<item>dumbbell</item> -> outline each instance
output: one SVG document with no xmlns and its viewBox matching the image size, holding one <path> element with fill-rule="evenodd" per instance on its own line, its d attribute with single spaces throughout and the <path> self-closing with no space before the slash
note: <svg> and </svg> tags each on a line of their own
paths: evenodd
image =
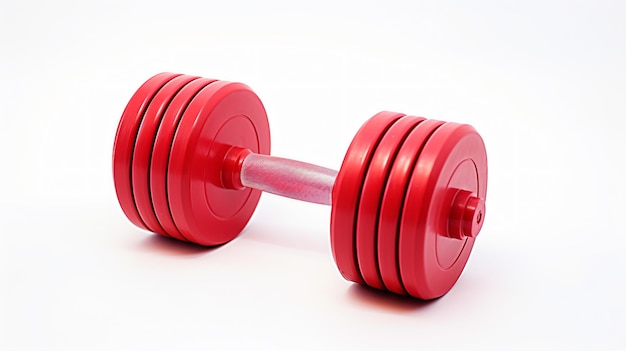
<svg viewBox="0 0 626 351">
<path fill-rule="evenodd" d="M 270 156 L 270 131 L 265 108 L 255 93 L 244 84 L 171 73 L 161 73 L 147 80 L 134 94 L 124 110 L 116 133 L 113 151 L 113 173 L 116 193 L 123 212 L 136 226 L 164 236 L 207 246 L 221 245 L 235 238 L 248 223 L 263 191 L 310 202 L 331 205 L 330 236 L 333 257 L 342 276 L 347 280 L 379 289 L 427 300 L 443 296 L 455 284 L 466 264 L 476 237 L 484 223 L 487 180 L 487 158 L 483 140 L 472 126 L 428 119 L 387 111 L 378 113 L 363 124 L 350 144 L 339 171 L 292 160 Z"/>
</svg>

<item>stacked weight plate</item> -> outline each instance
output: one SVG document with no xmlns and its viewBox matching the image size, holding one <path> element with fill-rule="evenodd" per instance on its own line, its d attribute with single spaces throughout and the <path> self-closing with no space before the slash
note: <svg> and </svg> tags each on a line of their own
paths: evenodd
<svg viewBox="0 0 626 351">
<path fill-rule="evenodd" d="M 165 236 L 209 246 L 223 244 L 238 235 L 250 218 L 259 200 L 260 190 L 247 189 L 237 191 L 224 189 L 221 177 L 221 164 L 231 145 L 236 145 L 261 154 L 270 154 L 270 134 L 266 113 L 258 97 L 246 86 L 241 84 L 163 72 L 151 78 L 138 89 L 127 105 L 117 129 L 113 155 L 113 169 L 115 186 L 119 202 L 126 216 L 137 226 Z"/>
<path fill-rule="evenodd" d="M 391 112 L 381 112 L 363 125 L 353 140 L 345 157 L 333 190 L 331 222 L 331 241 L 334 257 L 341 273 L 348 280 L 400 294 L 406 294 L 425 299 L 432 299 L 443 295 L 452 287 L 462 272 L 474 242 L 474 237 L 453 238 L 449 231 L 452 204 L 460 190 L 484 199 L 486 194 L 487 174 L 487 161 L 483 141 L 471 126 L 425 119 Z"/>
</svg>

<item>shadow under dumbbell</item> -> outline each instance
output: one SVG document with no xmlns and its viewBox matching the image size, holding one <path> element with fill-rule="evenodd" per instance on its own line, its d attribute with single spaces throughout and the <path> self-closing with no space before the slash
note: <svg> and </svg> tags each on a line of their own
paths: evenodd
<svg viewBox="0 0 626 351">
<path fill-rule="evenodd" d="M 348 290 L 348 294 L 355 300 L 367 305 L 369 307 L 373 307 L 396 313 L 412 312 L 426 308 L 434 304 L 438 299 L 427 301 L 417 299 L 407 296 L 398 295 L 393 293 L 372 288 L 358 284 L 353 284 Z"/>
<path fill-rule="evenodd" d="M 324 236 L 318 235 L 318 233 L 312 233 L 300 228 L 296 229 L 278 226 L 272 227 L 260 225 L 244 229 L 238 240 L 249 240 L 273 246 L 305 251 L 321 253 L 327 255 L 330 253 L 330 247 Z"/>
<path fill-rule="evenodd" d="M 211 252 L 222 246 L 211 247 L 207 247 L 170 238 L 159 235 L 150 235 L 144 240 L 140 242 L 139 246 L 143 249 L 150 251 L 158 252 L 160 254 L 164 254 L 174 256 L 185 256 L 200 255 Z"/>
</svg>

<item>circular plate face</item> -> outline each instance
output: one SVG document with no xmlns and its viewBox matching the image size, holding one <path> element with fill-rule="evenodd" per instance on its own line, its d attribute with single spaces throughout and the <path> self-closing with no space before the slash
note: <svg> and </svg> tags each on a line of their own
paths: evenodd
<svg viewBox="0 0 626 351">
<path fill-rule="evenodd" d="M 176 226 L 187 239 L 198 244 L 210 246 L 219 245 L 231 240 L 241 232 L 250 218 L 259 200 L 261 191 L 248 188 L 239 190 L 225 189 L 222 185 L 222 165 L 228 150 L 233 146 L 246 148 L 256 153 L 270 154 L 270 138 L 269 127 L 265 110 L 261 102 L 254 92 L 244 84 L 219 81 L 208 85 L 194 98 L 184 113 L 173 140 L 168 170 L 168 195 L 171 212 Z"/>
<path fill-rule="evenodd" d="M 410 295 L 424 299 L 438 298 L 448 292 L 458 279 L 466 263 L 474 243 L 474 238 L 455 239 L 448 236 L 448 218 L 452 203 L 450 195 L 460 189 L 470 191 L 485 200 L 487 183 L 487 160 L 484 144 L 480 136 L 471 126 L 452 123 L 446 123 L 434 132 L 427 141 L 419 157 L 405 197 L 400 234 L 399 251 L 400 272 L 405 289 Z"/>
<path fill-rule="evenodd" d="M 150 163 L 150 191 L 156 216 L 164 230 L 172 237 L 181 240 L 188 240 L 180 233 L 173 220 L 169 206 L 167 192 L 167 180 L 168 166 L 173 138 L 182 116 L 189 104 L 199 91 L 211 83 L 217 81 L 213 79 L 202 78 L 190 82 L 179 91 L 170 103 L 166 110 L 157 132 Z"/>
<path fill-rule="evenodd" d="M 362 277 L 358 267 L 356 252 L 356 224 L 359 200 L 365 176 L 375 149 L 385 133 L 395 121 L 404 116 L 403 114 L 391 112 L 381 112 L 370 119 L 361 127 L 353 139 L 344 159 L 333 188 L 332 195 L 331 224 L 331 245 L 334 258 L 340 272 L 345 279 L 358 283 L 363 283 Z"/>
<path fill-rule="evenodd" d="M 139 214 L 135 204 L 132 185 L 131 165 L 137 132 L 144 115 L 145 111 L 153 98 L 164 84 L 178 76 L 178 74 L 168 73 L 161 73 L 147 80 L 135 93 L 129 101 L 123 113 L 118 126 L 114 143 L 113 154 L 113 175 L 116 192 L 118 199 L 123 211 L 129 220 L 137 226 L 144 229 L 148 229 Z"/>
<path fill-rule="evenodd" d="M 415 127 L 409 134 L 398 152 L 391 168 L 385 188 L 379 215 L 378 232 L 378 262 L 383 282 L 388 290 L 398 294 L 406 294 L 401 278 L 398 257 L 398 253 L 400 226 L 405 196 L 411 175 L 421 151 L 428 137 L 445 122 L 435 120 L 425 120 Z"/>
<path fill-rule="evenodd" d="M 379 270 L 377 242 L 378 230 L 377 230 L 379 214 L 384 190 L 392 164 L 400 147 L 412 129 L 424 119 L 410 116 L 406 116 L 400 119 L 390 127 L 376 148 L 366 175 L 361 194 L 358 211 L 356 230 L 356 249 L 358 265 L 364 281 L 369 286 L 380 289 L 384 289 Z M 395 235 L 396 233 L 384 233 Z"/>
<path fill-rule="evenodd" d="M 161 122 L 163 115 L 169 104 L 181 88 L 191 81 L 197 78 L 191 76 L 181 75 L 166 83 L 153 98 L 145 113 L 139 128 L 135 144 L 132 161 L 132 184 L 136 207 L 143 221 L 149 230 L 163 235 L 167 235 L 158 220 L 154 211 L 152 201 L 149 185 L 150 177 L 150 164 L 153 147 L 158 128 Z"/>
</svg>

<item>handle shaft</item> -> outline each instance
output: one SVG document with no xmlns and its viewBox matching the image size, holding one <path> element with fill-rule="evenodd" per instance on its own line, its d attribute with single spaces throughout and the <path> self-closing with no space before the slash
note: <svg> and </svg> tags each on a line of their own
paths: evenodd
<svg viewBox="0 0 626 351">
<path fill-rule="evenodd" d="M 298 161 L 265 155 L 249 153 L 241 163 L 240 176 L 240 181 L 243 186 L 303 201 L 327 205 L 331 205 L 332 190 L 338 171 Z"/>
</svg>

